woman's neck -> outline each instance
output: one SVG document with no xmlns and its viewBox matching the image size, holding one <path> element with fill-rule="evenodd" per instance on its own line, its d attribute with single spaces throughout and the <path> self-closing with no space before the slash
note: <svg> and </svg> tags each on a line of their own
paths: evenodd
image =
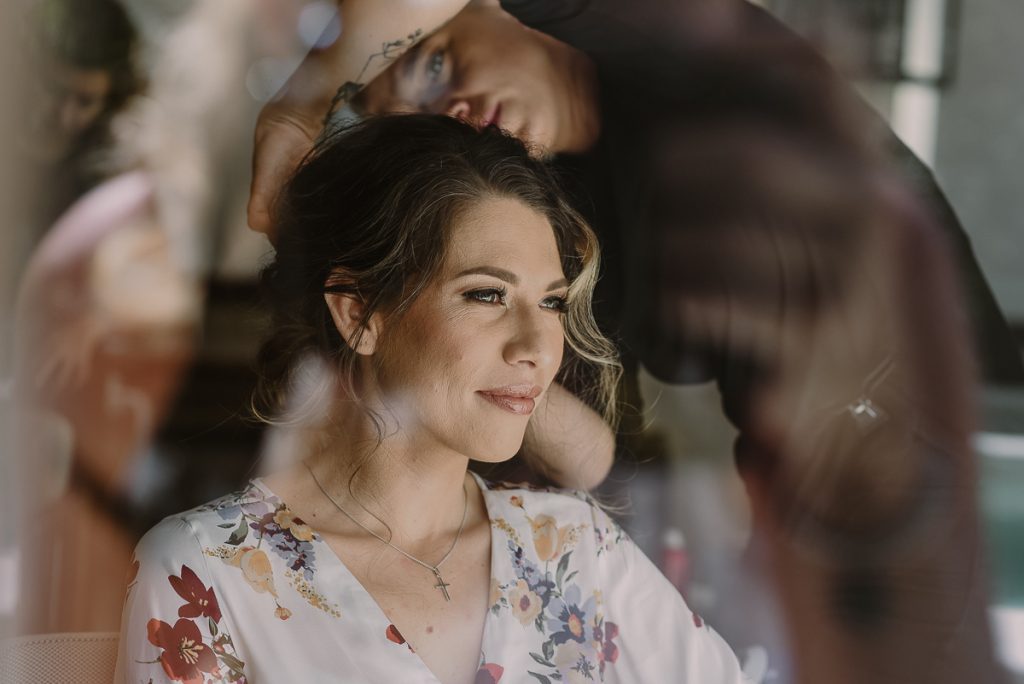
<svg viewBox="0 0 1024 684">
<path fill-rule="evenodd" d="M 322 442 L 330 446 L 313 450 L 313 454 L 306 462 L 312 474 L 331 500 L 326 503 L 340 507 L 360 523 L 382 537 L 391 539 L 392 543 L 411 553 L 416 548 L 433 549 L 449 543 L 460 527 L 468 499 L 476 489 L 467 485 L 468 458 L 439 445 L 430 446 L 422 440 L 410 439 L 403 430 L 385 430 L 386 437 L 378 444 L 376 428 L 359 410 L 360 416 L 331 422 L 330 434 Z M 473 497 L 468 503 L 473 509 Z"/>
<path fill-rule="evenodd" d="M 596 66 L 590 58 L 582 52 L 571 48 L 566 48 L 567 71 L 570 75 L 566 96 L 567 102 L 567 120 L 564 124 L 564 134 L 554 143 L 551 151 L 556 154 L 580 154 L 586 152 L 596 144 L 601 132 L 601 120 L 599 103 L 599 88 Z"/>
</svg>

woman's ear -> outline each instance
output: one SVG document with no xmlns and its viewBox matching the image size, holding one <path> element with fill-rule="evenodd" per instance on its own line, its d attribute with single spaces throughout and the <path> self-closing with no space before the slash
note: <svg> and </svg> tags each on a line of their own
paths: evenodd
<svg viewBox="0 0 1024 684">
<path fill-rule="evenodd" d="M 325 293 L 325 300 L 336 328 L 342 337 L 357 354 L 368 356 L 376 352 L 381 326 L 381 317 L 379 313 L 374 313 L 364 325 L 365 306 L 363 300 L 356 295 L 346 294 Z"/>
</svg>

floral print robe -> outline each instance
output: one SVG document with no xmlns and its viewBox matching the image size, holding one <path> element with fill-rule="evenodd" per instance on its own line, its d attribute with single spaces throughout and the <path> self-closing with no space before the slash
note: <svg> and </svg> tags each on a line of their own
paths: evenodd
<svg viewBox="0 0 1024 684">
<path fill-rule="evenodd" d="M 162 521 L 140 540 L 131 569 L 122 626 L 116 681 L 132 684 L 175 681 L 197 684 L 229 682 L 369 682 L 434 683 L 438 682 L 368 593 L 318 535 L 257 479 L 241 492 Z M 736 657 L 720 637 L 688 609 L 680 595 L 614 522 L 583 494 L 522 488 L 486 482 L 478 477 L 491 522 L 491 592 L 476 682 L 482 684 L 522 682 L 733 683 L 744 682 Z"/>
</svg>

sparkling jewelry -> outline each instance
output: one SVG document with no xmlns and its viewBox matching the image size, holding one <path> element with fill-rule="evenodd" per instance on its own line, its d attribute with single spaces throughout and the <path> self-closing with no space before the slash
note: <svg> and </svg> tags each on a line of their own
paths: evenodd
<svg viewBox="0 0 1024 684">
<path fill-rule="evenodd" d="M 331 502 L 340 511 L 354 523 L 374 537 L 412 561 L 432 572 L 438 583 L 433 586 L 441 591 L 446 601 L 451 600 L 448 590 L 450 584 L 445 583 L 440 572 L 440 567 L 450 556 L 456 547 L 464 528 L 468 511 L 468 494 L 464 484 L 463 488 L 465 501 L 463 514 L 459 529 L 451 546 L 442 559 L 435 565 L 431 565 L 413 556 L 371 530 L 346 511 L 325 489 L 316 476 L 309 464 L 304 462 L 305 466 L 319 489 Z"/>
<path fill-rule="evenodd" d="M 867 376 L 862 387 L 862 392 L 858 398 L 844 407 L 863 434 L 871 431 L 888 420 L 889 416 L 873 399 L 871 395 L 891 373 L 895 365 L 891 358 L 887 357 Z"/>
</svg>

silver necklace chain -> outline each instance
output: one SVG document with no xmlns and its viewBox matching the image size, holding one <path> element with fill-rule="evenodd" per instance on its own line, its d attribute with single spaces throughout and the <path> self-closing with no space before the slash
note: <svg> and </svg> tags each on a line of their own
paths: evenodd
<svg viewBox="0 0 1024 684">
<path fill-rule="evenodd" d="M 327 491 L 316 476 L 309 464 L 303 462 L 318 488 L 333 505 L 354 523 L 371 535 L 407 558 L 433 573 L 438 582 L 434 587 L 441 591 L 446 601 L 451 601 L 447 587 L 451 585 L 444 582 L 440 572 L 440 567 L 451 555 L 455 549 L 463 531 L 466 522 L 468 511 L 468 494 L 464 484 L 463 488 L 465 501 L 463 514 L 459 529 L 450 548 L 440 561 L 435 565 L 431 565 L 413 556 L 379 535 L 359 521 L 344 509 Z"/>
</svg>

